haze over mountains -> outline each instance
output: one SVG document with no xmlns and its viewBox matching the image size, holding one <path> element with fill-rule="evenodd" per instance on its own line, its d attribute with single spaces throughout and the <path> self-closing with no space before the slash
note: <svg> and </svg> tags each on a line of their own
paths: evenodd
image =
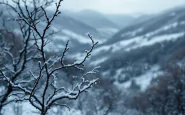
<svg viewBox="0 0 185 115">
<path fill-rule="evenodd" d="M 128 88 L 133 80 L 138 84 L 142 84 L 145 86 L 140 86 L 146 88 L 145 84 L 149 84 L 154 77 L 147 77 L 152 74 L 151 71 L 157 73 L 161 73 L 162 63 L 164 61 L 174 59 L 174 55 L 182 49 L 185 42 L 184 38 L 185 18 L 184 7 L 177 7 L 156 15 L 142 15 L 138 17 L 131 16 L 127 15 L 107 15 L 92 11 L 85 11 L 79 12 L 75 14 L 71 13 L 65 13 L 72 18 L 74 18 L 94 28 L 99 32 L 101 28 L 105 29 L 109 28 L 118 30 L 118 32 L 114 34 L 110 32 L 105 42 L 103 42 L 95 49 L 93 57 L 91 59 L 91 65 L 100 65 L 101 67 L 102 76 L 108 76 L 108 78 L 115 80 L 115 84 L 119 86 L 122 84 L 123 86 Z M 143 76 L 147 79 L 144 83 L 140 83 L 141 79 L 144 79 Z M 100 25 L 101 22 L 105 22 Z"/>
<path fill-rule="evenodd" d="M 61 50 L 64 46 L 67 40 L 70 40 L 70 46 L 73 53 L 87 49 L 91 45 L 90 41 L 85 33 L 89 32 L 93 35 L 95 40 L 100 42 L 100 43 L 95 50 L 92 57 L 90 61 L 91 65 L 101 65 L 102 76 L 109 76 L 110 79 L 114 79 L 116 83 L 120 83 L 119 79 L 125 82 L 130 82 L 139 76 L 146 74 L 146 70 L 150 71 L 157 68 L 156 71 L 160 71 L 161 60 L 165 60 L 168 56 L 172 57 L 172 53 L 179 51 L 178 48 L 182 48 L 185 41 L 183 38 L 184 37 L 185 19 L 185 14 L 184 12 L 185 8 L 181 7 L 177 7 L 163 12 L 159 14 L 151 15 L 141 15 L 137 16 L 132 15 L 104 14 L 94 11 L 89 10 L 85 10 L 80 12 L 75 12 L 65 11 L 55 20 L 54 25 L 52 29 L 56 31 L 60 29 L 62 31 L 53 36 L 52 42 L 49 46 L 48 50 L 52 51 L 55 49 Z M 79 53 L 72 56 L 72 57 L 84 55 Z"/>
<path fill-rule="evenodd" d="M 97 11 L 89 10 L 81 10 L 83 11 L 76 12 L 68 11 L 64 11 L 64 15 L 65 14 L 75 19 L 80 20 L 84 23 L 91 26 L 95 28 L 115 28 L 115 29 L 119 28 L 121 29 L 131 24 L 135 24 L 137 22 L 134 20 L 138 20 L 137 23 L 142 22 L 142 20 L 150 18 L 153 15 L 147 15 L 139 13 L 129 14 L 104 14 Z"/>
<path fill-rule="evenodd" d="M 102 85 L 101 82 L 99 85 L 107 90 L 106 88 L 113 87 L 117 88 L 126 95 L 127 94 L 132 97 L 132 96 L 139 95 L 137 92 L 147 92 L 149 88 L 158 84 L 157 79 L 161 76 L 171 74 L 166 71 L 166 68 L 175 68 L 176 65 L 180 67 L 184 67 L 185 59 L 184 57 L 185 53 L 185 29 L 185 7 L 178 7 L 153 15 L 140 15 L 139 17 L 131 15 L 107 15 L 92 11 L 84 11 L 75 13 L 67 12 L 63 14 L 93 28 L 100 33 L 94 35 L 95 40 L 100 40 L 100 44 L 96 47 L 90 59 L 87 63 L 89 67 L 100 66 L 100 73 L 99 78 L 105 80 L 109 80 L 110 84 L 106 83 Z M 78 53 L 72 57 L 80 59 L 83 54 L 84 53 Z M 83 47 L 83 45 L 79 43 L 80 49 L 87 48 L 89 44 Z M 96 38 L 97 35 L 102 35 L 103 34 L 104 38 Z M 84 39 L 79 39 L 79 37 L 75 38 L 82 42 Z M 111 91 L 111 97 L 114 97 L 114 95 Z M 76 47 L 74 52 L 77 52 Z M 79 25 L 79 29 L 81 28 Z M 130 95 L 128 94 L 133 93 Z"/>
<path fill-rule="evenodd" d="M 60 22 L 63 27 L 65 36 L 71 40 L 73 45 L 70 45 L 74 48 L 74 52 L 76 52 L 76 47 L 82 50 L 88 47 L 90 45 L 84 31 L 91 32 L 95 39 L 96 40 L 100 41 L 100 43 L 95 50 L 90 61 L 90 65 L 94 66 L 100 65 L 101 69 L 102 77 L 106 77 L 113 80 L 115 85 L 119 87 L 124 87 L 129 88 L 134 80 L 138 85 L 141 85 L 141 90 L 145 90 L 150 83 L 158 74 L 162 74 L 163 72 L 164 61 L 171 61 L 175 58 L 175 54 L 179 52 L 184 53 L 182 49 L 185 42 L 184 38 L 185 18 L 184 7 L 178 7 L 165 11 L 159 14 L 151 15 L 142 15 L 138 16 L 128 15 L 118 15 L 114 14 L 110 15 L 104 14 L 94 11 L 87 10 L 79 12 L 71 12 L 67 11 L 63 13 L 56 23 L 58 26 Z M 175 61 L 181 61 L 182 57 L 181 56 Z M 78 54 L 74 55 L 79 57 L 84 54 Z M 142 83 L 142 79 L 147 79 Z M 61 18 L 65 19 L 61 22 Z M 151 73 L 156 73 L 154 75 Z M 59 38 L 56 40 L 60 40 Z M 67 19 L 64 18 L 68 17 Z"/>
<path fill-rule="evenodd" d="M 50 42 L 47 47 L 47 51 L 53 53 L 60 55 L 64 48 L 68 40 L 70 40 L 69 44 L 70 50 L 66 61 L 79 60 L 84 56 L 84 51 L 90 47 L 91 43 L 87 35 L 88 31 L 92 35 L 95 41 L 99 41 L 99 44 L 95 48 L 90 59 L 85 63 L 88 70 L 89 69 L 100 66 L 98 75 L 96 77 L 100 78 L 100 82 L 96 86 L 97 93 L 88 95 L 94 96 L 101 95 L 101 99 L 105 97 L 111 97 L 111 99 L 120 101 L 120 97 L 124 96 L 121 101 L 125 102 L 131 96 L 126 94 L 132 93 L 131 97 L 140 94 L 137 92 L 144 92 L 151 87 L 158 85 L 157 78 L 165 74 L 167 75 L 171 74 L 165 70 L 175 66 L 184 67 L 185 63 L 185 28 L 185 7 L 178 7 L 164 11 L 158 14 L 153 14 L 149 15 L 143 14 L 103 14 L 99 12 L 90 10 L 85 10 L 78 12 L 73 12 L 65 10 L 55 20 L 51 27 L 51 31 L 58 32 L 51 37 Z M 70 77 L 79 72 L 79 71 L 71 69 L 72 70 L 63 70 L 64 77 L 63 82 L 70 83 L 76 78 Z M 17 31 L 17 26 L 15 23 L 15 19 L 11 19 L 8 15 L 8 13 L 4 13 L 3 15 L 7 23 L 7 28 L 11 29 L 15 27 L 14 31 Z M 45 21 L 38 23 L 39 31 L 42 31 L 45 24 Z M 47 10 L 47 14 L 52 16 L 52 11 Z M 99 92 L 98 90 L 105 91 L 106 93 Z M 118 115 L 122 115 L 121 111 Z M 107 104 L 106 101 L 102 104 Z M 119 104 L 116 108 L 121 106 Z M 133 115 L 129 113 L 128 115 Z"/>
<path fill-rule="evenodd" d="M 175 61 L 180 61 L 183 57 L 184 52 L 182 49 L 184 48 L 185 40 L 184 38 L 185 36 L 184 30 L 185 26 L 185 14 L 184 12 L 185 8 L 181 7 L 180 8 L 176 8 L 157 15 L 151 19 L 145 21 L 138 24 L 132 25 L 122 29 L 111 38 L 105 42 L 98 48 L 96 50 L 96 54 L 93 59 L 95 64 L 101 65 L 102 69 L 105 73 L 102 75 L 111 77 L 115 80 L 115 84 L 122 87 L 127 87 L 127 88 L 131 86 L 132 81 L 134 81 L 142 87 L 146 87 L 156 75 L 157 73 L 161 73 L 163 64 L 166 62 Z M 177 54 L 179 54 L 177 59 L 176 56 Z M 149 71 L 155 71 L 154 73 Z"/>
</svg>

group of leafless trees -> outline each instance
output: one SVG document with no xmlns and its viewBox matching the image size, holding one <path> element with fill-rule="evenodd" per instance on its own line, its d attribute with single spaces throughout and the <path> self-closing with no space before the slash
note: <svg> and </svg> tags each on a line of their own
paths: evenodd
<svg viewBox="0 0 185 115">
<path fill-rule="evenodd" d="M 127 102 L 127 107 L 135 109 L 139 111 L 144 114 L 151 115 L 181 115 L 185 114 L 185 75 L 185 71 L 184 69 L 185 65 L 185 61 L 183 57 L 184 50 L 181 49 L 181 52 L 178 48 L 179 52 L 175 54 L 178 54 L 179 58 L 181 54 L 181 56 L 180 61 L 176 59 L 175 61 L 174 58 L 178 55 L 173 55 L 173 56 L 169 58 L 173 58 L 173 60 L 165 60 L 169 62 L 167 63 L 163 63 L 162 68 L 164 72 L 163 74 L 154 79 L 153 80 L 151 84 L 147 90 L 143 92 L 139 92 L 133 96 L 130 100 L 129 98 Z"/>
<path fill-rule="evenodd" d="M 61 12 L 60 11 L 61 4 L 63 0 L 54 1 L 52 0 L 21 0 L 3 1 L 1 0 L 0 4 L 6 11 L 10 16 L 7 18 L 1 18 L 2 27 L 0 33 L 1 44 L 0 55 L 0 88 L 3 90 L 0 94 L 0 111 L 4 108 L 3 107 L 11 103 L 22 102 L 28 101 L 31 105 L 35 107 L 41 115 L 46 115 L 51 108 L 55 106 L 61 106 L 66 107 L 69 109 L 68 105 L 61 103 L 60 100 L 66 99 L 73 100 L 77 99 L 81 93 L 85 92 L 88 89 L 95 83 L 96 83 L 98 79 L 86 80 L 82 77 L 82 81 L 76 84 L 72 89 L 63 87 L 60 83 L 57 83 L 59 78 L 62 79 L 62 75 L 61 71 L 65 69 L 71 68 L 75 68 L 82 72 L 84 66 L 84 62 L 88 59 L 97 43 L 95 42 L 90 34 L 88 34 L 89 39 L 92 41 L 92 45 L 90 49 L 85 51 L 85 55 L 83 59 L 74 62 L 69 64 L 65 62 L 65 56 L 69 49 L 69 40 L 66 44 L 61 56 L 53 56 L 49 55 L 46 51 L 47 44 L 49 44 L 53 34 L 55 34 L 55 32 L 50 31 L 50 26 L 51 28 L 53 22 Z M 20 34 L 18 35 L 14 33 L 9 29 L 11 25 L 7 23 L 7 20 L 13 21 L 19 28 Z M 47 7 L 53 4 L 55 2 L 55 10 L 51 16 L 47 14 Z M 96 72 L 87 72 L 84 76 Z M 40 24 L 44 25 L 41 28 Z"/>
</svg>

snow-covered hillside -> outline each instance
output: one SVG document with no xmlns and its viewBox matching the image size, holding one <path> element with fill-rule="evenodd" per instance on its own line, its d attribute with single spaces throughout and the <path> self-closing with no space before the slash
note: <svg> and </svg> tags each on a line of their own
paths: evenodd
<svg viewBox="0 0 185 115">
<path fill-rule="evenodd" d="M 157 16 L 142 23 L 137 24 L 123 29 L 116 34 L 110 39 L 105 42 L 95 49 L 91 62 L 92 65 L 99 65 L 102 67 L 102 71 L 104 71 L 102 75 L 107 77 L 108 76 L 115 80 L 115 84 L 119 87 L 123 85 L 124 86 L 130 86 L 132 81 L 135 80 L 136 84 L 140 85 L 141 89 L 142 90 L 146 89 L 147 84 L 151 84 L 150 83 L 152 79 L 151 75 L 155 73 L 160 73 L 161 70 L 153 72 L 152 74 L 153 68 L 160 68 L 161 60 L 165 60 L 166 57 L 171 57 L 172 53 L 176 52 L 184 44 L 185 40 L 184 41 L 185 33 L 184 29 L 185 27 L 185 17 L 184 8 L 177 8 L 179 9 L 174 9 L 163 13 L 158 15 Z M 147 65 L 147 69 L 146 67 L 141 65 Z M 122 79 L 121 81 L 118 79 Z M 118 76 L 119 73 L 119 78 Z"/>
</svg>

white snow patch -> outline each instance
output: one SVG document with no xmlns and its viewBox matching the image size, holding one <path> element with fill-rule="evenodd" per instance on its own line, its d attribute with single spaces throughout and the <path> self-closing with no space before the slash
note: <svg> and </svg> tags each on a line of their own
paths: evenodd
<svg viewBox="0 0 185 115">
<path fill-rule="evenodd" d="M 22 102 L 23 110 L 24 110 L 22 115 L 39 115 L 35 113 L 38 112 L 29 102 L 24 102 L 23 104 Z"/>
<path fill-rule="evenodd" d="M 60 29 L 55 26 L 52 26 L 51 29 L 55 32 L 59 31 Z"/>
<path fill-rule="evenodd" d="M 3 94 L 3 92 L 5 89 L 4 85 L 3 87 L 2 85 L 0 88 L 0 94 Z"/>
<path fill-rule="evenodd" d="M 115 85 L 120 89 L 124 89 L 122 88 L 126 89 L 130 87 L 131 85 L 132 80 L 134 80 L 136 83 L 137 84 L 141 87 L 141 91 L 145 91 L 148 87 L 150 84 L 152 80 L 153 79 L 159 76 L 160 75 L 164 74 L 162 73 L 164 72 L 160 71 L 160 66 L 156 65 L 155 64 L 152 68 L 145 73 L 139 76 L 133 78 L 128 81 L 123 83 L 115 82 L 114 81 L 114 85 Z"/>
<path fill-rule="evenodd" d="M 169 25 L 167 25 L 158 30 L 158 31 L 163 30 L 168 30 L 172 28 L 174 28 L 178 26 L 178 22 L 175 22 Z"/>
<path fill-rule="evenodd" d="M 107 45 L 109 46 L 105 46 L 99 47 L 94 49 L 93 52 L 94 53 L 96 54 L 101 52 L 104 51 L 108 51 L 111 47 L 113 45 Z"/>
<path fill-rule="evenodd" d="M 142 36 L 137 36 L 139 37 L 135 37 L 131 39 L 121 41 L 120 44 L 123 46 L 127 46 L 134 43 L 140 43 L 140 41 L 144 39 Z"/>
<path fill-rule="evenodd" d="M 147 37 L 151 37 L 159 33 L 160 32 L 168 30 L 172 28 L 173 28 L 177 27 L 179 23 L 178 22 L 174 22 L 174 23 L 166 25 L 152 32 L 150 32 L 144 35 Z"/>
<path fill-rule="evenodd" d="M 123 41 L 119 42 L 109 45 L 100 47 L 95 49 L 93 52 L 97 54 L 98 53 L 102 52 L 103 51 L 107 51 L 111 50 L 113 52 L 121 49 L 122 48 L 123 48 L 130 45 L 134 43 L 140 43 L 140 42 L 143 38 L 139 36 L 140 37 L 136 37 L 131 39 L 125 40 L 121 40 Z"/>
<path fill-rule="evenodd" d="M 92 62 L 89 64 L 96 66 L 94 65 L 99 65 L 101 63 L 105 62 L 108 58 L 107 57 L 103 57 L 103 58 L 98 59 L 94 61 L 90 61 Z"/>
<path fill-rule="evenodd" d="M 131 81 L 128 81 L 123 83 L 115 82 L 114 81 L 114 85 L 115 85 L 120 89 L 124 89 L 122 88 L 126 89 L 130 87 L 131 85 Z"/>
<path fill-rule="evenodd" d="M 154 37 L 149 40 L 148 39 L 144 39 L 141 37 L 137 42 L 136 40 L 137 44 L 135 45 L 134 45 L 131 47 L 125 49 L 126 51 L 130 51 L 130 50 L 145 46 L 149 46 L 155 44 L 156 43 L 160 43 L 166 41 L 174 41 L 178 39 L 180 37 L 184 36 L 184 32 L 180 32 L 182 33 L 169 34 L 165 35 L 157 36 Z"/>
<path fill-rule="evenodd" d="M 140 28 L 133 31 L 130 31 L 121 35 L 121 37 L 128 36 L 126 35 L 131 35 L 133 37 L 138 33 L 143 31 L 143 28 Z"/>
<path fill-rule="evenodd" d="M 62 112 L 62 115 L 82 115 L 82 112 L 79 110 L 72 109 L 69 111 L 68 109 L 64 109 Z"/>
<path fill-rule="evenodd" d="M 20 103 L 22 107 L 23 112 L 22 115 L 38 115 L 38 111 L 28 102 L 24 102 Z M 6 106 L 3 108 L 3 115 L 15 115 L 13 108 L 14 105 L 12 104 L 10 104 Z"/>
<path fill-rule="evenodd" d="M 20 102 L 20 107 L 23 107 L 21 108 L 22 110 L 22 114 L 20 115 L 39 115 L 39 111 L 34 108 L 29 102 L 22 102 L 21 104 Z M 63 115 L 81 115 L 81 111 L 73 109 L 72 107 L 70 111 L 68 110 L 70 109 L 63 109 L 62 111 L 55 107 L 53 108 L 49 111 L 48 112 L 49 115 L 56 115 L 53 113 L 59 113 Z M 4 107 L 2 111 L 3 113 L 3 115 L 16 115 L 14 110 L 13 108 L 15 107 L 13 107 L 15 103 L 14 104 L 10 104 Z"/>
<path fill-rule="evenodd" d="M 143 28 L 140 28 L 136 30 L 132 33 L 132 36 L 134 36 L 138 33 L 143 31 Z"/>
<path fill-rule="evenodd" d="M 89 36 L 85 37 L 84 37 L 76 33 L 66 29 L 63 29 L 62 32 L 68 36 L 73 38 L 77 40 L 81 43 L 87 44 L 85 43 L 91 44 L 91 40 L 87 37 Z"/>
<path fill-rule="evenodd" d="M 150 84 L 152 80 L 153 79 L 157 77 L 162 74 L 164 73 L 161 71 L 160 72 L 160 67 L 156 65 L 154 66 L 148 71 L 144 74 L 140 76 L 139 76 L 133 80 L 137 81 L 136 82 L 136 84 L 137 84 L 141 87 L 141 91 L 145 91 Z"/>
<path fill-rule="evenodd" d="M 51 38 L 55 40 L 60 40 L 65 41 L 70 40 L 69 36 L 65 36 L 55 35 Z"/>
<path fill-rule="evenodd" d="M 86 55 L 86 53 L 78 52 L 79 53 L 72 54 L 68 54 L 68 58 L 78 60 L 80 61 L 83 60 Z"/>
<path fill-rule="evenodd" d="M 185 25 L 185 21 L 182 21 L 178 24 L 182 25 Z"/>
<path fill-rule="evenodd" d="M 116 73 L 115 78 L 118 78 L 121 74 L 123 70 L 121 67 L 120 69 L 116 70 Z"/>
<path fill-rule="evenodd" d="M 106 76 L 110 74 L 110 71 L 108 70 L 104 72 L 102 72 L 102 76 Z"/>
<path fill-rule="evenodd" d="M 184 32 L 180 32 L 180 33 L 167 34 L 158 36 L 151 37 L 149 40 L 147 37 L 141 36 L 134 37 L 130 39 L 120 41 L 110 45 L 102 46 L 98 48 L 97 48 L 92 52 L 96 54 L 103 52 L 104 51 L 108 51 L 113 52 L 123 49 L 124 51 L 128 51 L 141 47 L 148 46 L 152 45 L 156 43 L 160 43 L 166 41 L 174 41 L 178 39 L 178 38 L 183 36 L 185 35 Z"/>
</svg>

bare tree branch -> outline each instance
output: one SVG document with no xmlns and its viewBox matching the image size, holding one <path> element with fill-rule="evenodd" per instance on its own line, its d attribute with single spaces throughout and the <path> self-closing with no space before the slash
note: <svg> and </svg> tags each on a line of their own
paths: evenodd
<svg viewBox="0 0 185 115">
<path fill-rule="evenodd" d="M 11 55 L 9 51 L 6 52 L 13 61 L 13 72 L 14 74 L 9 77 L 5 71 L 0 69 L 1 76 L 5 79 L 9 85 L 9 90 L 7 95 L 11 95 L 14 88 L 25 93 L 25 99 L 18 99 L 15 101 L 21 101 L 26 100 L 30 102 L 30 104 L 40 111 L 41 115 L 46 115 L 49 109 L 54 106 L 64 106 L 70 109 L 66 104 L 60 104 L 57 102 L 63 99 L 76 100 L 80 94 L 84 92 L 90 88 L 96 83 L 98 79 L 88 80 L 83 79 L 82 82 L 78 83 L 72 90 L 68 90 L 63 87 L 60 87 L 55 84 L 56 80 L 56 76 L 55 74 L 59 72 L 63 69 L 76 68 L 83 71 L 84 63 L 90 56 L 94 48 L 99 42 L 95 42 L 90 34 L 88 34 L 89 39 L 90 39 L 92 44 L 89 50 L 85 50 L 85 55 L 83 59 L 70 64 L 64 64 L 64 59 L 66 54 L 69 49 L 68 45 L 69 41 L 67 42 L 61 57 L 56 57 L 56 60 L 50 59 L 53 57 L 47 57 L 46 47 L 49 42 L 49 38 L 52 34 L 49 31 L 52 24 L 57 16 L 61 13 L 59 9 L 63 0 L 58 0 L 55 11 L 51 17 L 49 17 L 46 10 L 47 2 L 45 2 L 43 6 L 38 0 L 33 0 L 33 12 L 29 6 L 26 0 L 13 0 L 14 4 L 16 4 L 16 8 L 7 3 L 3 3 L 13 9 L 18 15 L 17 19 L 20 26 L 20 29 L 22 33 L 23 41 L 23 46 L 19 53 L 19 56 L 15 57 Z M 30 70 L 28 71 L 27 64 L 31 61 L 34 63 L 39 63 L 34 65 L 34 66 L 38 65 L 36 72 Z M 41 18 L 45 18 L 46 24 L 42 29 L 42 31 L 40 31 L 39 23 Z M 32 78 L 27 81 L 20 79 L 22 75 L 23 78 L 24 71 L 29 72 L 29 78 Z M 93 74 L 97 72 L 97 67 L 91 71 L 85 74 L 85 76 L 89 74 Z M 40 61 L 36 62 L 33 60 L 38 57 Z M 55 90 L 51 93 L 50 89 Z M 42 5 L 38 7 L 37 3 Z M 16 82 L 16 79 L 19 79 L 19 82 Z M 23 2 L 23 6 L 19 5 Z M 28 88 L 28 84 L 31 85 Z M 29 41 L 34 40 L 31 42 Z"/>
</svg>

